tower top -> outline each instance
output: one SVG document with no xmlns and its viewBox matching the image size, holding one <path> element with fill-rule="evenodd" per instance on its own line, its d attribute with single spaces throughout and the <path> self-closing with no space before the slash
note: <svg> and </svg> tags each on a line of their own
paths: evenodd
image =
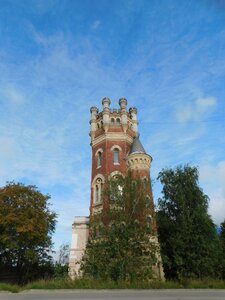
<svg viewBox="0 0 225 300">
<path fill-rule="evenodd" d="M 119 100 L 119 104 L 122 110 L 122 108 L 125 108 L 126 110 L 127 103 L 127 99 L 125 98 L 120 98 Z"/>
<path fill-rule="evenodd" d="M 119 99 L 119 109 L 110 108 L 111 100 L 107 97 L 102 98 L 102 111 L 99 111 L 96 106 L 91 107 L 90 111 L 91 113 L 91 121 L 90 119 L 91 129 L 90 134 L 92 142 L 98 136 L 104 133 L 107 133 L 113 130 L 114 131 L 128 133 L 129 130 L 131 136 L 135 137 L 138 133 L 137 109 L 134 107 L 127 109 L 127 99 L 123 97 Z"/>
</svg>

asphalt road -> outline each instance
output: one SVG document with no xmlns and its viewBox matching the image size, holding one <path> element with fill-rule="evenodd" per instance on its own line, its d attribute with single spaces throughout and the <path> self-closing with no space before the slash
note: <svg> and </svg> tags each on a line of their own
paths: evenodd
<svg viewBox="0 0 225 300">
<path fill-rule="evenodd" d="M 225 290 L 191 290 L 179 289 L 173 290 L 168 290 L 64 290 L 50 291 L 46 290 L 42 291 L 38 290 L 31 290 L 16 294 L 8 293 L 0 293 L 0 300 L 54 300 L 65 300 L 69 299 L 82 300 L 114 300 L 118 299 L 125 300 L 135 300 L 133 299 L 142 300 L 163 300 L 161 299 L 173 300 L 225 300 Z"/>
</svg>

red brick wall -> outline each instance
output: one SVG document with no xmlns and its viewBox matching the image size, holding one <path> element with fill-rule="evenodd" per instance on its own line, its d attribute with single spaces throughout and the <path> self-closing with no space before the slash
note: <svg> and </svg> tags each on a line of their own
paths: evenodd
<svg viewBox="0 0 225 300">
<path fill-rule="evenodd" d="M 124 141 L 118 140 L 109 140 L 105 139 L 100 143 L 96 145 L 92 146 L 92 173 L 91 184 L 94 178 L 99 174 L 103 175 L 105 179 L 114 171 L 118 171 L 126 175 L 128 171 L 126 165 L 126 158 L 129 153 L 131 146 L 131 144 L 125 140 L 125 133 L 124 136 Z M 152 222 L 154 232 L 156 232 L 156 224 L 154 207 L 151 182 L 149 188 L 150 204 L 151 210 L 151 214 L 153 218 L 153 224 Z M 122 149 L 119 152 L 119 159 L 120 165 L 114 165 L 114 160 L 112 147 L 118 145 Z M 138 170 L 133 172 L 133 176 L 142 178 L 146 177 L 150 182 L 150 174 L 148 170 Z M 99 149 L 103 149 L 102 156 L 102 162 L 101 167 L 97 168 L 97 156 L 96 154 Z M 93 189 L 91 188 L 90 216 L 92 216 L 93 198 Z M 99 129 L 95 134 L 95 138 L 105 134 L 103 129 Z M 114 127 L 115 128 L 110 128 L 109 132 L 122 132 L 122 128 Z M 133 131 L 127 131 L 127 135 L 133 138 L 135 135 Z"/>
<path fill-rule="evenodd" d="M 105 177 L 107 176 L 114 171 L 119 171 L 126 175 L 126 171 L 127 173 L 125 158 L 129 152 L 131 146 L 128 142 L 124 141 L 114 141 L 104 140 L 103 142 L 98 144 L 98 145 L 93 146 L 92 151 L 92 181 L 97 174 L 101 174 Z M 117 144 L 122 150 L 119 153 L 119 160 L 120 164 L 118 165 L 114 165 L 114 162 L 113 151 L 110 149 Z M 100 149 L 104 150 L 103 151 L 102 156 L 102 166 L 99 168 L 97 168 L 97 159 L 96 152 Z"/>
</svg>

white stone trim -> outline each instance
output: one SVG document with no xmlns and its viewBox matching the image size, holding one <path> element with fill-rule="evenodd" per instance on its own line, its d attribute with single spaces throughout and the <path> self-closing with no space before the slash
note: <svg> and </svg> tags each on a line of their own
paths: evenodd
<svg viewBox="0 0 225 300">
<path fill-rule="evenodd" d="M 114 145 L 109 149 L 112 151 L 115 149 L 119 149 L 117 150 L 122 151 L 122 148 L 118 145 Z"/>
<path fill-rule="evenodd" d="M 103 153 L 103 149 L 101 148 L 100 148 L 96 150 L 95 155 L 96 157 L 98 155 L 98 151 L 99 152 Z"/>
<path fill-rule="evenodd" d="M 133 153 L 129 155 L 128 156 L 126 159 L 126 164 L 128 168 L 128 169 L 133 170 L 137 169 L 142 170 L 140 169 L 145 169 L 150 171 L 150 169 L 152 158 L 150 155 L 142 153 Z"/>
<path fill-rule="evenodd" d="M 118 132 L 116 133 L 112 132 L 108 132 L 103 134 L 102 134 L 96 138 L 95 137 L 92 141 L 92 146 L 94 146 L 106 140 L 114 141 L 126 141 L 130 143 L 131 144 L 134 142 L 132 141 L 135 139 L 128 135 L 123 132 Z"/>
<path fill-rule="evenodd" d="M 98 173 L 100 174 L 97 174 L 94 178 L 92 182 L 92 185 L 90 186 L 94 187 L 95 182 L 98 178 L 102 179 L 103 183 L 105 182 L 105 178 L 102 174 Z"/>
<path fill-rule="evenodd" d="M 120 171 L 113 171 L 113 173 L 112 171 L 108 177 L 109 179 L 116 175 L 122 175 L 120 176 L 124 177 L 124 173 L 123 175 Z"/>
<path fill-rule="evenodd" d="M 92 182 L 93 196 L 93 205 L 97 205 L 96 206 L 101 204 L 102 202 L 102 193 L 103 189 L 102 188 L 105 180 L 103 175 L 101 174 L 97 174 L 94 178 Z M 98 179 L 102 180 L 100 181 L 102 182 L 98 182 Z M 98 201 L 95 200 L 98 199 Z"/>
</svg>

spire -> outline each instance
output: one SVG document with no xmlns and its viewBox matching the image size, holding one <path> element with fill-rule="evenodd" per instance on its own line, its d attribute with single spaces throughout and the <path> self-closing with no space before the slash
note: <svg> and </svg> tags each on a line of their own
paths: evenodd
<svg viewBox="0 0 225 300">
<path fill-rule="evenodd" d="M 142 153 L 146 154 L 146 152 L 144 148 L 139 139 L 139 133 L 134 140 L 129 154 L 138 153 Z"/>
</svg>

